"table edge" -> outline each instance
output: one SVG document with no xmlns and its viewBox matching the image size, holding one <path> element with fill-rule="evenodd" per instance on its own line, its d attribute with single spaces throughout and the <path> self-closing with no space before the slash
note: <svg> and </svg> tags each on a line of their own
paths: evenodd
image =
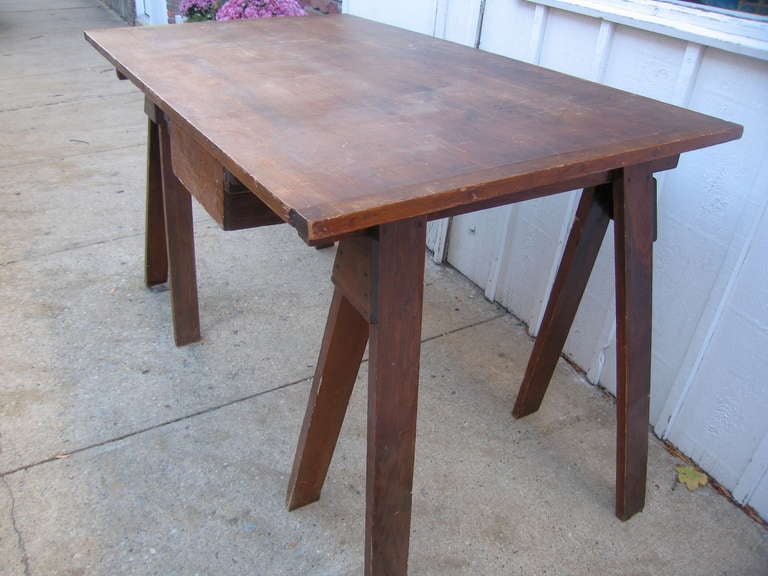
<svg viewBox="0 0 768 576">
<path fill-rule="evenodd" d="M 542 190 L 549 190 L 550 195 L 560 182 L 574 185 L 585 182 L 590 185 L 608 172 L 632 165 L 657 161 L 678 156 L 682 153 L 726 142 L 740 138 L 743 132 L 742 125 L 719 119 L 723 129 L 669 142 L 663 145 L 651 144 L 643 145 L 634 150 L 605 155 L 594 159 L 570 162 L 566 161 L 556 167 L 520 173 L 518 165 L 515 175 L 513 166 L 501 166 L 460 175 L 451 178 L 421 183 L 407 188 L 387 190 L 375 197 L 381 200 L 380 204 L 359 208 L 352 206 L 357 199 L 349 199 L 342 203 L 322 204 L 304 208 L 292 207 L 284 203 L 253 176 L 246 172 L 227 154 L 183 116 L 178 113 L 143 81 L 120 63 L 90 35 L 95 32 L 114 30 L 114 28 L 84 30 L 84 37 L 102 56 L 114 66 L 118 75 L 127 78 L 167 115 L 174 121 L 179 123 L 246 187 L 284 221 L 292 225 L 307 244 L 319 244 L 378 226 L 407 218 L 454 212 L 459 213 L 474 211 L 495 198 L 504 200 L 505 204 L 522 201 L 543 195 Z M 427 190 L 439 188 L 439 192 L 398 200 L 390 201 L 383 197 L 401 197 L 414 188 Z"/>
</svg>

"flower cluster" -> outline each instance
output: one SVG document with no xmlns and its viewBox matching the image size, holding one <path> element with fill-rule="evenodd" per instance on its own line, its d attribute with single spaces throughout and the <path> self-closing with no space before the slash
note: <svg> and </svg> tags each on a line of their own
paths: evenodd
<svg viewBox="0 0 768 576">
<path fill-rule="evenodd" d="M 305 14 L 304 10 L 297 0 L 227 0 L 218 11 L 216 15 L 216 20 L 229 20 L 253 18 L 262 18 L 288 16 L 300 16 Z"/>
<path fill-rule="evenodd" d="M 218 6 L 217 0 L 181 0 L 179 7 L 180 12 L 190 21 L 212 20 L 215 16 Z"/>
</svg>

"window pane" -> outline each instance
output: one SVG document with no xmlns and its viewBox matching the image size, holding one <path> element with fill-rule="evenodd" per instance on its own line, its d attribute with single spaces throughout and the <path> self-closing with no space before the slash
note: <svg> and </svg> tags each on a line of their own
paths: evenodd
<svg viewBox="0 0 768 576">
<path fill-rule="evenodd" d="M 702 5 L 710 6 L 722 9 L 743 12 L 760 15 L 768 15 L 768 0 L 687 0 L 688 3 Z"/>
</svg>

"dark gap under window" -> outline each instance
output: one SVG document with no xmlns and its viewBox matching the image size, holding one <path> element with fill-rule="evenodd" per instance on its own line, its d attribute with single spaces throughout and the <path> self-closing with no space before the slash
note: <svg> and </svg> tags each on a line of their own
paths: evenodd
<svg viewBox="0 0 768 576">
<path fill-rule="evenodd" d="M 686 0 L 685 3 L 709 6 L 721 9 L 759 15 L 768 16 L 768 0 Z"/>
</svg>

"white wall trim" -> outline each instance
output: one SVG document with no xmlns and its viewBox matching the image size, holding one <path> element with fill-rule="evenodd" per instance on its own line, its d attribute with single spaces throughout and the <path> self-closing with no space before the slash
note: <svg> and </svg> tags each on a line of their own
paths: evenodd
<svg viewBox="0 0 768 576">
<path fill-rule="evenodd" d="M 485 285 L 485 297 L 492 301 L 496 301 L 496 293 L 504 261 L 505 252 L 515 212 L 514 203 L 503 208 L 504 212 L 502 232 L 495 251 L 490 273 Z M 532 26 L 532 31 L 529 41 L 526 60 L 533 64 L 540 64 L 542 50 L 544 41 L 549 10 L 546 6 L 536 5 Z M 534 337 L 538 330 L 538 325 L 530 327 L 531 333 Z"/>
<path fill-rule="evenodd" d="M 537 335 L 541 326 L 557 273 L 574 220 L 576 212 L 581 195 L 581 191 L 570 191 L 569 195 L 568 206 L 566 210 L 566 217 L 563 221 L 559 234 L 557 249 L 548 277 L 544 296 L 534 320 L 531 324 L 529 330 L 532 335 Z M 601 22 L 596 44 L 590 79 L 596 82 L 603 82 L 616 26 L 611 22 L 604 20 Z M 590 369 L 594 375 L 596 369 L 598 371 L 593 382 L 597 383 L 602 372 L 602 367 L 604 363 L 604 347 L 601 346 L 596 357 L 590 364 Z M 610 320 L 614 325 L 611 334 L 615 333 L 615 319 Z M 540 47 L 536 63 L 540 64 Z M 610 344 L 609 340 L 606 345 Z"/>
<path fill-rule="evenodd" d="M 448 16 L 448 8 L 446 0 L 434 0 L 434 6 L 433 29 L 432 35 L 436 37 L 444 37 L 445 33 L 447 16 Z"/>
<path fill-rule="evenodd" d="M 768 18 L 755 16 L 746 14 L 742 17 L 723 12 L 698 8 L 692 6 L 654 0 L 527 0 L 538 5 L 543 5 L 607 20 L 612 22 L 657 33 L 763 60 L 768 60 Z"/>
<path fill-rule="evenodd" d="M 492 302 L 497 301 L 497 290 L 506 251 L 504 249 L 508 246 L 510 230 L 512 229 L 512 221 L 514 218 L 514 203 L 501 208 L 503 211 L 503 223 L 500 237 L 494 255 L 490 273 L 486 281 L 484 292 L 485 297 Z"/>
<path fill-rule="evenodd" d="M 541 5 L 537 5 L 535 9 L 531 35 L 529 41 L 527 61 L 536 65 L 540 64 L 541 54 L 545 37 L 545 33 L 549 10 L 546 6 Z"/>
<path fill-rule="evenodd" d="M 739 229 L 747 230 L 745 236 L 732 238 L 721 272 L 711 290 L 709 303 L 689 344 L 688 350 L 658 418 L 653 425 L 655 432 L 663 439 L 672 439 L 676 422 L 693 386 L 721 318 L 724 313 L 754 239 L 757 235 L 764 213 L 768 212 L 768 198 L 762 198 L 762 190 L 766 189 L 764 183 L 768 181 L 768 155 L 767 155 L 751 189 L 757 198 L 752 202 L 746 201 L 740 220 Z"/>
<path fill-rule="evenodd" d="M 766 434 L 753 455 L 746 469 L 739 480 L 737 485 L 732 492 L 734 499 L 738 502 L 744 504 L 749 504 L 751 498 L 760 485 L 768 476 L 768 434 Z"/>
<path fill-rule="evenodd" d="M 149 14 L 145 14 L 144 0 L 134 0 L 136 11 L 136 20 L 137 24 L 146 25 L 159 25 L 168 23 L 167 4 L 166 0 L 151 0 L 147 1 Z"/>
<path fill-rule="evenodd" d="M 616 333 L 616 329 L 615 308 L 611 308 L 605 318 L 602 326 L 597 344 L 597 350 L 592 359 L 586 375 L 588 381 L 594 384 L 599 384 L 605 367 L 607 354 L 615 341 Z"/>
<path fill-rule="evenodd" d="M 482 35 L 482 30 L 485 12 L 486 0 L 480 0 L 477 18 L 475 39 L 474 46 L 477 49 L 479 49 L 481 43 Z"/>
<path fill-rule="evenodd" d="M 596 82 L 603 83 L 612 45 L 615 29 L 614 23 L 603 19 L 601 22 L 595 49 L 595 55 L 591 72 L 591 80 Z"/>
<path fill-rule="evenodd" d="M 444 263 L 447 257 L 447 252 L 448 238 L 451 218 L 442 218 L 428 223 L 427 247 L 433 251 L 433 261 L 438 264 Z"/>
<path fill-rule="evenodd" d="M 680 70 L 678 74 L 673 100 L 676 105 L 684 107 L 689 107 L 691 98 L 703 57 L 704 49 L 700 44 L 692 43 L 688 43 L 685 52 Z"/>
</svg>

